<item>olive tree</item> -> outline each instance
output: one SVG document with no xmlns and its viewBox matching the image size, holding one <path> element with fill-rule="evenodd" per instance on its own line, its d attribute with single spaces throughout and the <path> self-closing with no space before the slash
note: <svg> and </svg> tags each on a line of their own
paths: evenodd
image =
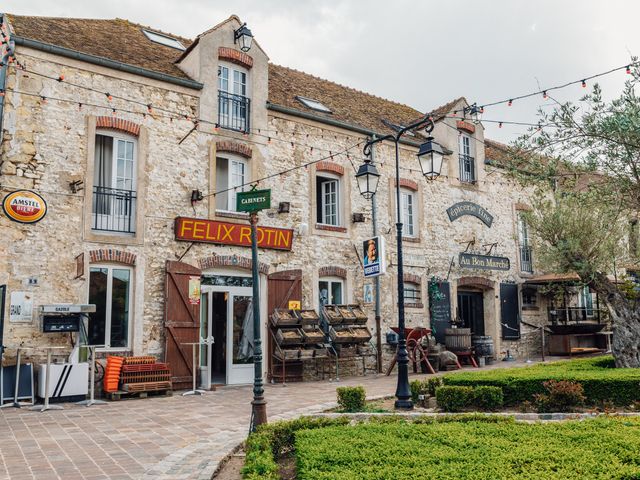
<svg viewBox="0 0 640 480">
<path fill-rule="evenodd" d="M 640 99 L 636 94 L 640 73 L 636 67 L 632 72 L 620 96 L 611 101 L 605 101 L 598 84 L 577 103 L 557 104 L 552 111 L 539 111 L 540 124 L 512 145 L 505 154 L 504 163 L 510 173 L 521 182 L 534 188 L 533 210 L 526 215 L 537 249 L 539 267 L 547 271 L 561 273 L 576 272 L 582 283 L 592 288 L 600 295 L 611 315 L 613 327 L 612 347 L 617 367 L 640 367 L 640 304 L 637 286 L 620 274 L 621 267 L 638 264 L 637 237 L 630 230 L 630 225 L 636 225 L 640 208 Z"/>
</svg>

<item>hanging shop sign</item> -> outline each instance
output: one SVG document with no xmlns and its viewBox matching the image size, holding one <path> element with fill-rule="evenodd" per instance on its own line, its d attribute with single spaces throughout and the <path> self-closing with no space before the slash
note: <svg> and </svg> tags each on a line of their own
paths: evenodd
<svg viewBox="0 0 640 480">
<path fill-rule="evenodd" d="M 386 272 L 386 259 L 384 238 L 377 236 L 363 241 L 363 260 L 364 277 L 373 277 L 381 275 Z"/>
<path fill-rule="evenodd" d="M 200 305 L 201 289 L 201 280 L 199 276 L 190 276 L 188 284 L 189 302 L 192 305 Z"/>
<path fill-rule="evenodd" d="M 491 256 L 467 253 L 459 253 L 459 266 L 462 268 L 466 268 L 486 270 L 501 270 L 506 271 L 510 269 L 510 261 L 507 257 Z"/>
<path fill-rule="evenodd" d="M 179 241 L 197 242 L 251 247 L 251 227 L 247 225 L 185 217 L 176 217 L 174 227 L 175 239 Z M 284 250 L 291 251 L 294 230 L 263 226 L 257 226 L 257 237 L 258 247 L 268 249 Z"/>
<path fill-rule="evenodd" d="M 447 213 L 451 222 L 452 222 L 465 215 L 470 215 L 480 219 L 483 223 L 489 227 L 491 227 L 493 220 L 493 216 L 482 207 L 472 202 L 465 201 L 461 202 L 458 202 L 447 209 Z"/>
<path fill-rule="evenodd" d="M 47 209 L 47 203 L 41 196 L 36 193 L 29 190 L 20 190 L 11 192 L 4 197 L 2 205 L 5 214 L 12 220 L 21 223 L 35 223 L 41 220 L 46 215 Z"/>
<path fill-rule="evenodd" d="M 271 189 L 266 189 L 264 190 L 253 190 L 245 192 L 239 192 L 236 196 L 236 210 L 239 212 L 255 212 L 266 209 L 269 209 L 271 205 Z"/>
</svg>

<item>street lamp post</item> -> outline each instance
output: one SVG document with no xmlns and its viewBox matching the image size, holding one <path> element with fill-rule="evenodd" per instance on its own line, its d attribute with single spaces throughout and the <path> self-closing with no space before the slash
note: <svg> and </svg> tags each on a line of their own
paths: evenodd
<svg viewBox="0 0 640 480">
<path fill-rule="evenodd" d="M 399 142 L 402 135 L 408 131 L 425 126 L 427 133 L 433 132 L 434 124 L 429 115 L 403 128 L 394 135 L 390 134 L 367 142 L 363 150 L 366 159 L 365 164 L 361 166 L 356 176 L 361 194 L 366 198 L 370 198 L 375 194 L 380 176 L 375 166 L 368 160 L 373 145 L 386 140 L 394 141 L 395 147 L 395 154 L 397 237 L 397 255 L 398 259 L 397 272 L 398 316 L 399 338 L 397 355 L 398 373 L 395 407 L 397 409 L 413 409 L 408 374 L 408 368 L 409 360 L 406 346 L 403 274 L 402 234 L 403 227 L 401 211 L 399 152 Z M 428 179 L 433 180 L 439 175 L 442 165 L 443 151 L 440 145 L 434 141 L 432 137 L 428 137 L 425 143 L 421 145 L 417 155 L 424 176 Z"/>
</svg>

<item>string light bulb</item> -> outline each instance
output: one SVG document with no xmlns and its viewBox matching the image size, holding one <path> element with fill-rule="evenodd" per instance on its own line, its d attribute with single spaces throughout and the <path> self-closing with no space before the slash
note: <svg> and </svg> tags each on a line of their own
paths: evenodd
<svg viewBox="0 0 640 480">
<path fill-rule="evenodd" d="M 115 118 L 116 114 L 116 110 L 114 107 L 112 110 L 112 116 L 114 116 Z"/>
<path fill-rule="evenodd" d="M 545 99 L 545 101 L 548 97 L 547 91 L 545 91 L 547 90 L 543 91 L 543 99 Z"/>
<path fill-rule="evenodd" d="M 626 72 L 627 74 L 631 74 L 631 67 L 632 66 L 628 65 L 626 67 Z"/>
<path fill-rule="evenodd" d="M 582 88 L 586 88 L 587 85 L 585 80 L 582 80 L 581 83 Z"/>
<path fill-rule="evenodd" d="M 112 95 L 109 93 L 107 93 L 105 94 L 108 100 L 108 101 L 112 101 L 113 99 Z"/>
<path fill-rule="evenodd" d="M 0 90 L 0 97 L 4 97 L 5 95 L 5 94 L 4 90 Z"/>
<path fill-rule="evenodd" d="M 502 128 L 503 124 L 503 122 L 499 122 L 499 123 L 498 127 L 501 128 Z"/>
<path fill-rule="evenodd" d="M 64 75 L 60 75 L 58 78 L 59 83 L 60 82 L 64 81 L 65 78 Z"/>
<path fill-rule="evenodd" d="M 42 103 L 43 104 L 47 104 L 47 98 L 44 96 L 41 97 Z"/>
<path fill-rule="evenodd" d="M 511 98 L 508 102 L 508 106 L 511 107 L 513 103 L 513 101 Z"/>
<path fill-rule="evenodd" d="M 150 104 L 147 105 L 148 113 L 150 113 L 150 115 L 153 111 L 152 105 Z"/>
</svg>

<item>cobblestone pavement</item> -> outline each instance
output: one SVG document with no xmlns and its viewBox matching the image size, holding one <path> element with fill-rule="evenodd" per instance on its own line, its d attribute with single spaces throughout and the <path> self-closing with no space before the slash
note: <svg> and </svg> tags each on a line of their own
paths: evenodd
<svg viewBox="0 0 640 480">
<path fill-rule="evenodd" d="M 247 436 L 250 417 L 251 386 L 232 387 L 228 386 L 200 397 L 179 395 L 126 400 L 88 407 L 66 404 L 64 410 L 41 412 L 9 408 L 0 411 L 0 479 L 22 480 L 33 479 L 93 480 L 110 479 L 210 479 L 220 462 Z M 318 412 L 334 406 L 336 386 L 363 385 L 369 397 L 394 394 L 396 377 L 370 376 L 354 377 L 336 382 L 326 381 L 267 386 L 265 393 L 270 421 Z M 499 362 L 496 367 L 515 365 Z M 425 377 L 421 375 L 411 375 L 411 379 Z"/>
</svg>

